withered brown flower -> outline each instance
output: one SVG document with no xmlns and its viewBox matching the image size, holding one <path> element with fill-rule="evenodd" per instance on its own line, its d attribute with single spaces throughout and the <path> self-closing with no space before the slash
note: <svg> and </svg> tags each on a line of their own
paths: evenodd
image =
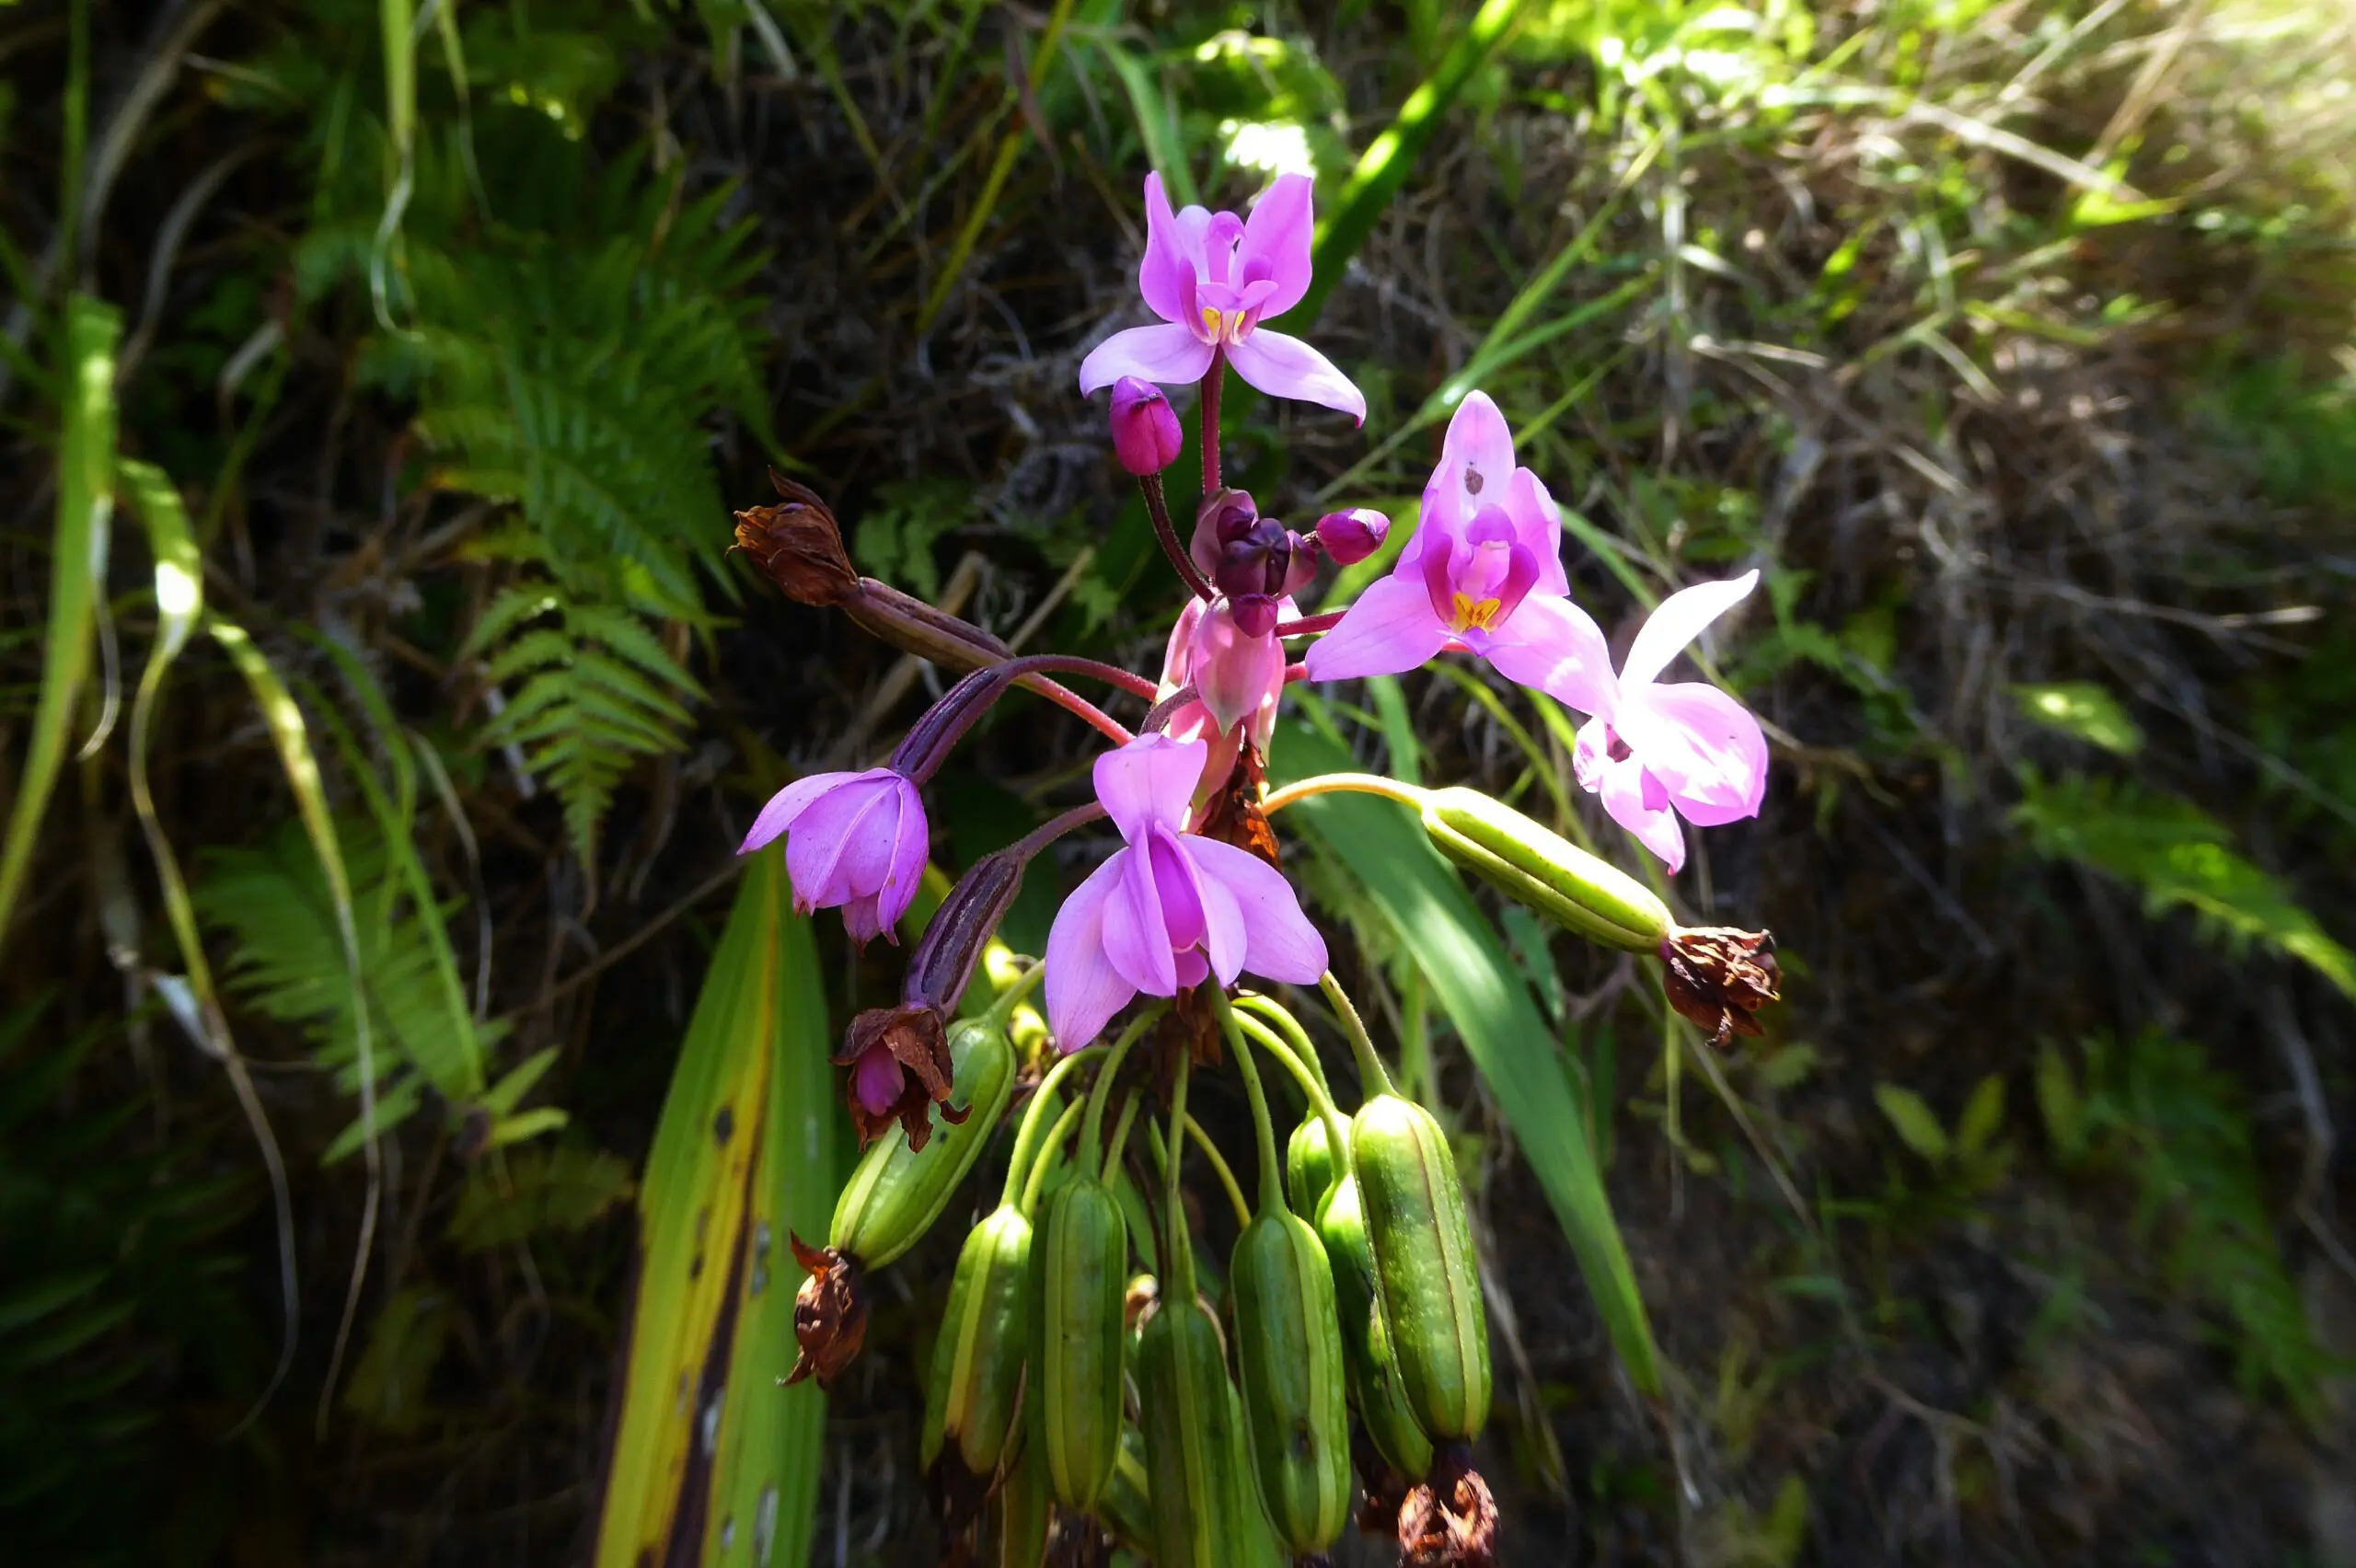
<svg viewBox="0 0 2356 1568">
<path fill-rule="evenodd" d="M 1471 1467 L 1469 1452 L 1460 1444 L 1441 1451 L 1429 1480 L 1410 1489 L 1398 1512 L 1397 1538 L 1401 1551 L 1401 1568 L 1494 1568 L 1499 1516 L 1494 1496 L 1483 1477 Z"/>
<path fill-rule="evenodd" d="M 821 1388 L 826 1388 L 859 1354 L 870 1314 L 858 1261 L 832 1248 L 811 1249 L 797 1235 L 788 1234 L 797 1262 L 810 1274 L 797 1293 L 792 1320 L 800 1355 L 785 1380 L 789 1385 L 814 1375 Z"/>
<path fill-rule="evenodd" d="M 931 1135 L 930 1111 L 938 1103 L 945 1121 L 962 1124 L 969 1110 L 948 1105 L 954 1072 L 943 1016 L 934 1005 L 923 1003 L 865 1010 L 853 1019 L 841 1051 L 832 1060 L 850 1068 L 846 1092 L 849 1109 L 863 1147 L 898 1123 L 906 1131 L 911 1150 L 922 1150 Z"/>
<path fill-rule="evenodd" d="M 1747 932 L 1728 927 L 1675 929 L 1659 949 L 1666 969 L 1664 986 L 1669 1000 L 1679 1013 L 1711 1033 L 1715 1044 L 1723 1046 L 1736 1034 L 1757 1036 L 1763 1031 L 1753 1016 L 1760 1008 L 1780 998 L 1780 974 L 1771 931 Z"/>
<path fill-rule="evenodd" d="M 846 552 L 837 521 L 823 498 L 772 468 L 768 478 L 784 501 L 777 504 L 736 511 L 735 542 L 791 598 L 804 604 L 826 607 L 846 603 L 858 595 L 861 581 Z"/>
</svg>

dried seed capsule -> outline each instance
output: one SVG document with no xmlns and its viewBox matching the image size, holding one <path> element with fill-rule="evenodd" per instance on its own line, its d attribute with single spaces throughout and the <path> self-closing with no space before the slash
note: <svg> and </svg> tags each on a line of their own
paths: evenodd
<svg viewBox="0 0 2356 1568">
<path fill-rule="evenodd" d="M 1312 1112 L 1291 1134 L 1287 1147 L 1287 1193 L 1295 1215 L 1313 1217 L 1334 1182 L 1336 1159 L 1329 1147 L 1324 1119 Z"/>
<path fill-rule="evenodd" d="M 1122 1547 L 1138 1555 L 1150 1554 L 1153 1538 L 1150 1490 L 1142 1432 L 1136 1424 L 1124 1424 L 1120 1450 L 1112 1474 L 1098 1504 L 1098 1515 Z"/>
<path fill-rule="evenodd" d="M 1138 1371 L 1153 1523 L 1153 1559 L 1158 1568 L 1230 1568 L 1250 1522 L 1243 1506 L 1250 1501 L 1242 1452 L 1241 1403 L 1230 1389 L 1218 1325 L 1198 1300 L 1165 1298 L 1139 1337 Z"/>
<path fill-rule="evenodd" d="M 934 1223 L 991 1139 L 1013 1093 L 1016 1062 L 1013 1046 L 1004 1032 L 969 1019 L 952 1027 L 949 1043 L 954 1069 L 951 1103 L 965 1105 L 969 1113 L 964 1122 L 940 1124 L 922 1150 L 911 1150 L 905 1132 L 893 1130 L 869 1146 L 838 1199 L 829 1233 L 829 1245 L 873 1269 L 891 1262 L 913 1246 Z"/>
<path fill-rule="evenodd" d="M 1295 1556 L 1322 1551 L 1339 1536 L 1349 1516 L 1351 1487 L 1345 1366 L 1332 1270 L 1314 1229 L 1283 1207 L 1270 1205 L 1247 1226 L 1234 1247 L 1230 1275 L 1236 1344 L 1249 1455 L 1259 1497 L 1277 1541 Z"/>
<path fill-rule="evenodd" d="M 944 1442 L 953 1442 L 967 1470 L 981 1477 L 995 1474 L 1019 1412 L 1029 1331 L 1031 1224 L 1013 1205 L 1003 1205 L 968 1234 L 960 1256 L 934 1352 L 922 1457 L 928 1469 Z"/>
<path fill-rule="evenodd" d="M 1318 1230 L 1329 1256 L 1353 1399 L 1381 1458 L 1403 1475 L 1418 1478 L 1429 1469 L 1434 1447 L 1410 1408 L 1392 1350 L 1378 1296 L 1372 1249 L 1367 1234 L 1357 1177 L 1347 1174 L 1329 1192 L 1319 1212 Z"/>
<path fill-rule="evenodd" d="M 1388 1091 L 1369 1099 L 1352 1120 L 1352 1162 L 1359 1185 L 1383 1318 L 1409 1404 L 1423 1430 L 1437 1441 L 1472 1438 L 1485 1424 L 1492 1393 L 1485 1316 L 1462 1191 L 1446 1137 L 1436 1120 L 1419 1106 Z"/>
<path fill-rule="evenodd" d="M 1475 790 L 1455 786 L 1426 792 L 1421 820 L 1430 840 L 1448 856 L 1521 904 L 1600 942 L 1634 951 L 1654 953 L 1673 928 L 1667 905 L 1641 883 L 1517 811 Z"/>
<path fill-rule="evenodd" d="M 1123 1311 L 1128 1274 L 1126 1227 L 1112 1193 L 1091 1175 L 1078 1174 L 1043 1203 L 1032 1246 L 1033 1273 L 1030 1349 L 1033 1440 L 1040 1447 L 1054 1496 L 1066 1506 L 1083 1513 L 1093 1508 L 1117 1458 L 1121 1424 L 1125 1335 Z"/>
</svg>

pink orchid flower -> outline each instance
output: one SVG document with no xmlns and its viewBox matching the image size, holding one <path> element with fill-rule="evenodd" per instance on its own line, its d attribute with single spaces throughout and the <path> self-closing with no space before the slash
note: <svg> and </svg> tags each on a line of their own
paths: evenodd
<svg viewBox="0 0 2356 1568">
<path fill-rule="evenodd" d="M 879 935 L 896 944 L 895 927 L 918 892 L 929 848 L 929 825 L 918 791 L 910 778 L 891 767 L 859 772 L 830 772 L 801 778 L 776 794 L 763 808 L 737 853 L 748 854 L 790 832 L 785 856 L 798 911 L 841 906 L 846 930 L 860 944 Z"/>
<path fill-rule="evenodd" d="M 1365 420 L 1364 395 L 1325 357 L 1299 339 L 1267 330 L 1261 324 L 1300 302 L 1311 282 L 1311 179 L 1299 173 L 1279 177 L 1246 218 L 1194 205 L 1173 214 L 1158 172 L 1145 182 L 1149 240 L 1138 278 L 1143 299 L 1164 323 L 1121 331 L 1096 347 L 1080 364 L 1079 387 L 1086 395 L 1126 375 L 1165 386 L 1200 380 L 1220 350 L 1242 380 L 1273 396 L 1313 402 Z"/>
<path fill-rule="evenodd" d="M 1638 837 L 1673 873 L 1681 869 L 1685 851 L 1678 814 L 1697 826 L 1714 826 L 1758 814 L 1766 785 L 1769 756 L 1759 721 L 1735 699 L 1707 682 L 1657 684 L 1657 677 L 1707 626 L 1750 594 L 1760 576 L 1755 570 L 1733 580 L 1698 584 L 1664 599 L 1638 632 L 1616 679 L 1605 671 L 1574 749 L 1573 768 L 1581 787 L 1599 795 L 1610 816 Z"/>
<path fill-rule="evenodd" d="M 1163 732 L 1175 741 L 1203 743 L 1207 747 L 1201 787 L 1205 791 L 1224 784 L 1247 740 L 1265 755 L 1270 747 L 1287 661 L 1282 646 L 1272 631 L 1254 638 L 1238 625 L 1233 604 L 1225 597 L 1214 601 L 1191 600 L 1172 629 L 1156 699 L 1165 699 L 1191 683 L 1196 687 L 1197 698 L 1180 707 L 1165 721 Z M 1288 595 L 1276 600 L 1275 618 L 1287 621 L 1299 618 L 1298 605 Z"/>
<path fill-rule="evenodd" d="M 1046 943 L 1045 1004 L 1061 1049 L 1074 1051 L 1094 1041 L 1115 1012 L 1139 993 L 1168 997 L 1214 974 L 1224 987 L 1245 970 L 1271 980 L 1308 984 L 1327 968 L 1326 947 L 1280 872 L 1242 848 L 1182 831 L 1207 747 L 1151 733 L 1096 758 L 1093 773 L 1096 792 L 1126 842 L 1062 905 Z"/>
<path fill-rule="evenodd" d="M 1320 681 L 1402 673 L 1448 650 L 1475 652 L 1519 684 L 1542 689 L 1581 711 L 1595 712 L 1600 683 L 1609 681 L 1608 648 L 1595 621 L 1569 600 L 1567 578 L 1560 558 L 1560 511 L 1531 469 L 1516 466 L 1510 432 L 1494 401 L 1477 390 L 1467 397 L 1449 422 L 1440 462 L 1427 484 L 1415 533 L 1389 575 L 1371 585 L 1305 656 L 1309 678 Z"/>
</svg>

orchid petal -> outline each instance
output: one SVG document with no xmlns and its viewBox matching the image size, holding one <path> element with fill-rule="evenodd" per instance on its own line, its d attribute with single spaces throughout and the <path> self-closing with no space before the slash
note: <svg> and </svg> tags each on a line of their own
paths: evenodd
<svg viewBox="0 0 2356 1568">
<path fill-rule="evenodd" d="M 1615 690 L 1606 639 L 1592 617 L 1568 599 L 1532 591 L 1491 638 L 1483 653 L 1498 671 L 1521 685 L 1541 690 L 1581 713 L 1608 714 L 1614 706 Z"/>
<path fill-rule="evenodd" d="M 738 855 L 749 853 L 766 846 L 785 832 L 813 802 L 834 789 L 863 775 L 850 772 L 828 772 L 803 777 L 781 789 L 765 804 L 739 847 Z"/>
<path fill-rule="evenodd" d="M 855 838 L 872 837 L 884 824 L 875 821 L 877 812 L 890 803 L 889 790 L 876 786 L 872 775 L 860 775 L 815 801 L 797 818 L 787 845 L 787 867 L 798 905 L 807 908 L 835 907 L 873 888 L 855 885 L 843 864 Z M 875 880 L 881 881 L 882 867 L 876 868 Z"/>
<path fill-rule="evenodd" d="M 1244 966 L 1250 949 L 1250 928 L 1234 891 L 1191 853 L 1203 843 L 1221 843 L 1192 835 L 1177 839 L 1196 876 L 1195 885 L 1201 896 L 1205 928 L 1203 946 L 1211 972 L 1217 975 L 1222 986 L 1233 985 Z"/>
<path fill-rule="evenodd" d="M 1367 409 L 1363 394 L 1327 358 L 1301 340 L 1265 329 L 1257 329 L 1227 346 L 1228 361 L 1244 381 L 1270 396 L 1307 401 L 1350 414 L 1362 425 Z"/>
<path fill-rule="evenodd" d="M 1131 846 L 1115 854 L 1125 861 L 1119 882 L 1104 902 L 1103 922 L 1103 950 L 1105 961 L 1134 988 L 1152 996 L 1173 996 L 1176 988 L 1172 943 L 1165 923 L 1152 855 L 1142 846 Z"/>
<path fill-rule="evenodd" d="M 916 897 L 930 852 L 930 827 L 923 810 L 921 798 L 911 782 L 900 796 L 901 813 L 887 876 L 876 892 L 879 921 L 891 940 L 897 941 L 894 930 Z"/>
<path fill-rule="evenodd" d="M 1629 697 L 1614 725 L 1648 772 L 1659 779 L 1680 812 L 1696 825 L 1712 826 L 1757 815 L 1766 790 L 1769 751 L 1758 721 L 1735 698 L 1707 683 L 1652 684 Z"/>
<path fill-rule="evenodd" d="M 1518 541 L 1539 560 L 1541 569 L 1536 586 L 1538 592 L 1553 594 L 1568 594 L 1568 580 L 1562 559 L 1562 523 L 1560 510 L 1538 475 L 1527 467 L 1517 467 L 1507 484 L 1503 506 L 1516 525 Z"/>
<path fill-rule="evenodd" d="M 1195 262 L 1187 254 L 1183 235 L 1158 171 L 1148 175 L 1144 189 L 1149 238 L 1139 270 L 1139 290 L 1147 305 L 1167 322 L 1187 325 L 1191 315 L 1184 294 L 1197 279 Z"/>
<path fill-rule="evenodd" d="M 871 894 L 852 898 L 841 906 L 840 914 L 846 932 L 856 945 L 860 947 L 881 935 L 892 945 L 897 946 L 896 929 L 882 918 L 877 896 Z"/>
<path fill-rule="evenodd" d="M 1051 927 L 1045 950 L 1045 999 L 1050 1023 L 1062 1051 L 1069 1054 L 1093 1042 L 1112 1017 L 1137 993 L 1104 959 L 1103 928 L 1104 905 L 1120 881 L 1126 849 L 1117 852 L 1086 880 L 1061 905 Z"/>
<path fill-rule="evenodd" d="M 1251 211 L 1237 256 L 1242 280 L 1248 283 L 1264 279 L 1272 281 L 1276 287 L 1259 308 L 1262 317 L 1277 316 L 1299 302 L 1307 292 L 1312 277 L 1311 247 L 1314 225 L 1311 207 L 1314 182 L 1307 174 L 1292 173 L 1278 178 Z"/>
<path fill-rule="evenodd" d="M 1206 748 L 1202 742 L 1177 742 L 1164 735 L 1149 733 L 1096 757 L 1091 775 L 1096 794 L 1127 844 L 1142 844 L 1149 829 L 1157 825 L 1174 832 L 1184 826 L 1188 802 L 1202 768 Z"/>
<path fill-rule="evenodd" d="M 1447 643 L 1449 633 L 1435 614 L 1420 576 L 1395 573 L 1373 582 L 1345 613 L 1340 622 L 1308 649 L 1305 658 L 1309 678 L 1319 681 L 1401 673 L 1419 666 L 1438 653 Z"/>
<path fill-rule="evenodd" d="M 1316 982 L 1329 965 L 1325 942 L 1301 910 L 1294 889 L 1276 869 L 1246 851 L 1223 842 L 1189 835 L 1181 841 L 1207 882 L 1216 881 L 1232 895 L 1239 912 L 1246 944 L 1241 968 L 1270 980 L 1298 984 Z"/>
<path fill-rule="evenodd" d="M 1204 944 L 1207 917 L 1195 869 L 1179 847 L 1177 835 L 1163 830 L 1149 834 L 1146 848 L 1152 869 L 1161 921 L 1170 948 L 1179 951 Z"/>
<path fill-rule="evenodd" d="M 1749 595 L 1760 579 L 1756 569 L 1735 579 L 1697 584 L 1668 596 L 1653 612 L 1636 636 L 1623 664 L 1620 682 L 1626 691 L 1651 683 L 1686 646 L 1714 621 Z"/>
<path fill-rule="evenodd" d="M 1576 736 L 1572 760 L 1574 778 L 1582 789 L 1590 794 L 1600 792 L 1604 769 L 1610 766 L 1609 755 L 1611 723 L 1600 714 L 1580 726 Z"/>
<path fill-rule="evenodd" d="M 1131 329 L 1116 333 L 1101 343 L 1083 360 L 1080 372 L 1080 390 L 1087 395 L 1128 375 L 1166 386 L 1198 381 L 1208 369 L 1214 352 L 1212 345 L 1199 339 L 1188 327 L 1170 323 Z"/>
<path fill-rule="evenodd" d="M 903 1068 L 888 1048 L 879 1045 L 862 1052 L 852 1068 L 853 1087 L 859 1100 L 870 1114 L 880 1117 L 891 1112 L 899 1098 L 905 1077 Z"/>
<path fill-rule="evenodd" d="M 1193 679 L 1202 701 L 1221 731 L 1231 729 L 1240 720 L 1256 713 L 1282 686 L 1286 659 L 1282 645 L 1273 634 L 1249 638 L 1238 626 L 1229 603 L 1222 598 L 1200 622 L 1190 663 Z"/>
<path fill-rule="evenodd" d="M 1481 506 L 1503 502 L 1515 466 L 1511 435 L 1500 409 L 1486 394 L 1476 390 L 1467 395 L 1451 418 L 1440 458 L 1424 492 L 1423 516 L 1427 519 L 1437 516 L 1452 527 L 1475 514 Z"/>
<path fill-rule="evenodd" d="M 1601 775 L 1600 797 L 1608 813 L 1661 860 L 1672 875 L 1681 869 L 1685 854 L 1683 837 L 1674 813 L 1664 804 L 1647 807 L 1645 768 L 1633 757 L 1606 764 Z"/>
</svg>

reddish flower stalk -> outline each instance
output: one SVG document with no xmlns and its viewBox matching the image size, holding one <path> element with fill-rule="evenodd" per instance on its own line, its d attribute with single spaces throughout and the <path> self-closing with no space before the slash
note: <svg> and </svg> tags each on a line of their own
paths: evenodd
<svg viewBox="0 0 2356 1568">
<path fill-rule="evenodd" d="M 1279 623 L 1274 629 L 1274 635 L 1279 638 L 1299 637 L 1323 632 L 1337 625 L 1346 611 L 1332 611 L 1306 617 L 1291 621 Z"/>
<path fill-rule="evenodd" d="M 1203 574 L 1177 537 L 1168 509 L 1161 474 L 1139 475 L 1139 482 L 1157 538 L 1172 565 L 1197 597 L 1207 600 L 1216 596 L 1217 590 Z"/>
</svg>

